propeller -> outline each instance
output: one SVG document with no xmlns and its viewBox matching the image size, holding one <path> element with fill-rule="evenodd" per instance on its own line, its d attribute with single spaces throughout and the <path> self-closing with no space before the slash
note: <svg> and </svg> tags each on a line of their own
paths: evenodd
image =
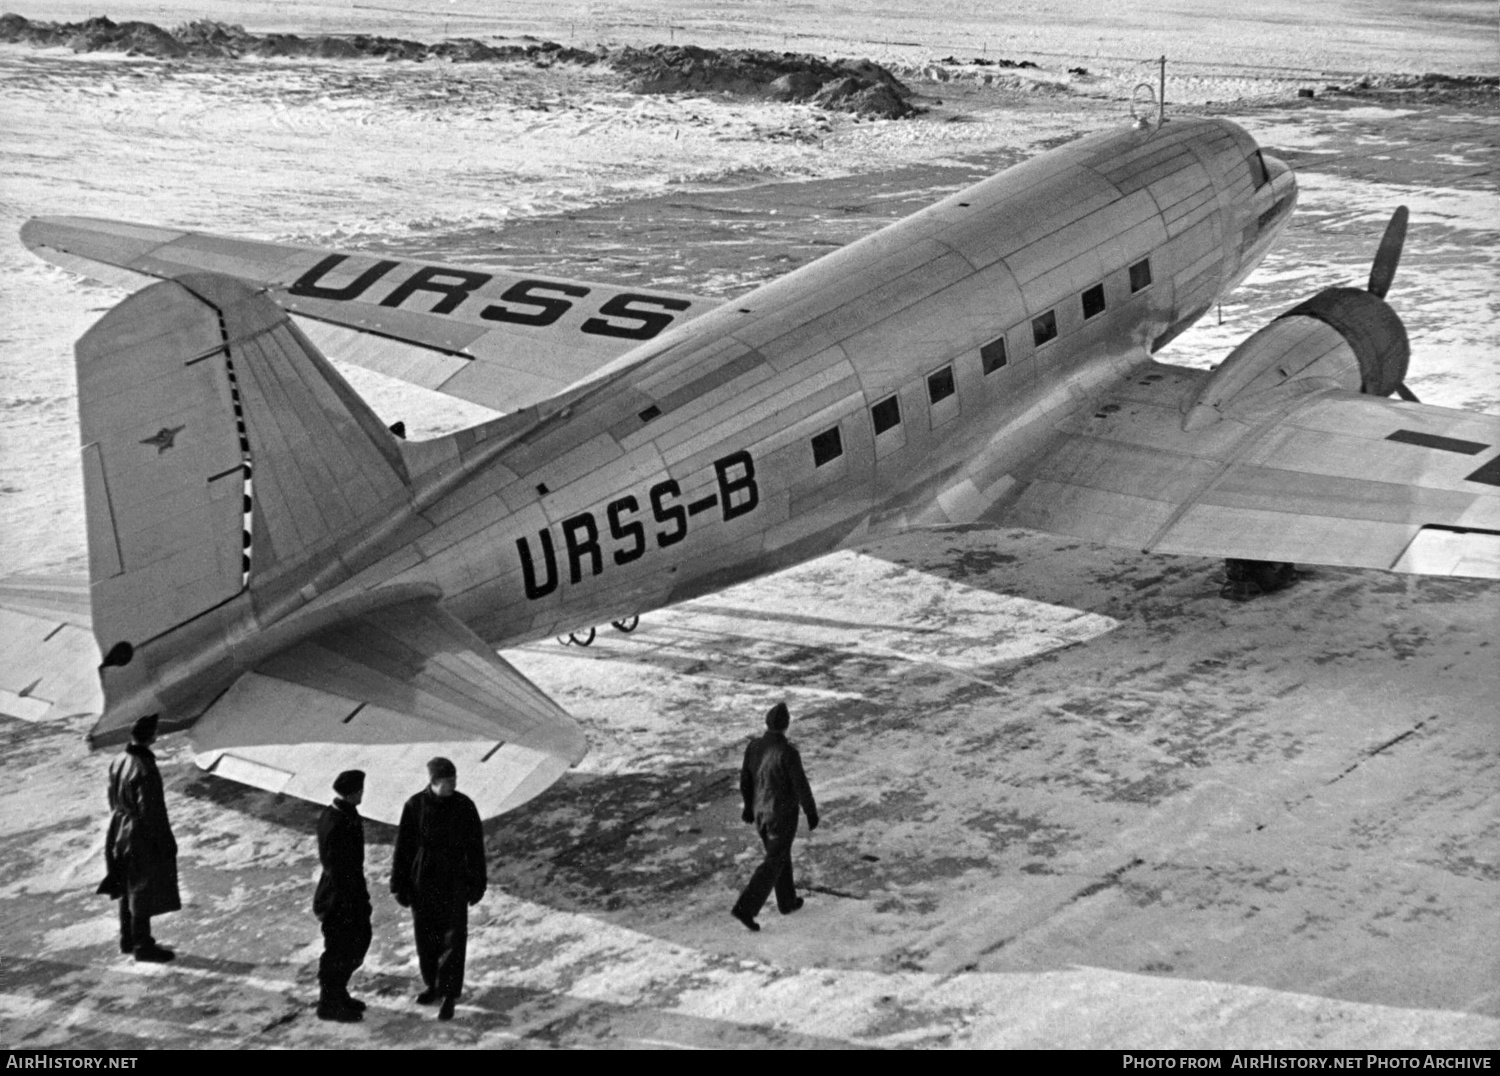
<svg viewBox="0 0 1500 1076">
<path fill-rule="evenodd" d="M 1366 290 L 1378 298 L 1384 300 L 1392 283 L 1399 264 L 1406 236 L 1409 213 L 1405 204 L 1396 208 L 1384 231 L 1372 265 Z M 1397 383 L 1394 390 L 1399 397 L 1409 402 L 1420 402 L 1403 381 Z"/>
<path fill-rule="evenodd" d="M 1405 239 L 1409 214 L 1406 205 L 1397 207 L 1387 225 L 1375 257 L 1366 290 L 1378 297 L 1384 299 L 1390 287 L 1399 263 Z"/>
</svg>

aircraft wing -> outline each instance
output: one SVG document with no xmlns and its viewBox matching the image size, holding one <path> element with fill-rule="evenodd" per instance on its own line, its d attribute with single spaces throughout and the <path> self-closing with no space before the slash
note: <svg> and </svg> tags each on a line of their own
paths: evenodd
<svg viewBox="0 0 1500 1076">
<path fill-rule="evenodd" d="M 499 270 L 256 241 L 86 217 L 45 217 L 30 219 L 20 231 L 24 244 L 37 255 L 76 273 L 133 290 L 155 280 L 208 270 L 270 288 L 275 301 L 298 319 L 299 326 L 332 357 L 501 411 L 512 411 L 558 394 L 641 343 L 718 305 L 716 301 L 652 289 L 642 290 Z"/>
<path fill-rule="evenodd" d="M 486 819 L 514 808 L 546 789 L 587 752 L 583 732 L 569 715 L 456 619 L 429 601 L 382 608 L 352 619 L 292 647 L 242 676 L 189 730 L 200 767 L 235 781 L 315 801 L 327 801 L 334 778 L 345 769 L 362 769 L 367 773 L 363 814 L 396 824 L 405 799 L 426 784 L 426 760 L 441 754 L 456 763 L 460 785 Z"/>
<path fill-rule="evenodd" d="M 89 585 L 86 575 L 15 575 L 0 579 L 0 715 L 35 721 L 101 711 L 103 700 L 96 669 L 101 659 L 90 626 Z"/>
<path fill-rule="evenodd" d="M 987 483 L 1000 491 L 978 518 L 1152 552 L 1367 567 L 1422 574 L 1500 578 L 1500 416 L 1440 408 L 1330 389 L 1310 388 L 1267 407 L 1238 411 L 1198 431 L 1184 432 L 1181 404 L 1207 373 L 1151 363 L 1112 396 L 1065 419 L 1045 447 L 1003 480 Z"/>
</svg>

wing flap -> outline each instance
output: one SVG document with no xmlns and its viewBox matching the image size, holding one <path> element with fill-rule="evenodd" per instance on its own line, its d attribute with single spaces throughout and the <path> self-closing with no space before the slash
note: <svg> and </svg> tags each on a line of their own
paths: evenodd
<svg viewBox="0 0 1500 1076">
<path fill-rule="evenodd" d="M 146 281 L 209 271 L 270 288 L 276 301 L 305 325 L 318 322 L 372 338 L 369 344 L 329 350 L 334 357 L 502 411 L 511 411 L 544 400 L 585 379 L 639 344 L 719 304 L 702 297 L 523 274 L 518 272 L 264 242 L 83 217 L 47 217 L 28 220 L 20 232 L 24 244 L 37 255 L 82 275 L 134 289 Z M 316 340 L 348 343 L 348 338 L 313 334 Z"/>
<path fill-rule="evenodd" d="M 983 519 L 1155 552 L 1370 567 L 1435 574 L 1499 577 L 1500 489 L 1495 462 L 1500 455 L 1500 418 L 1319 388 L 1283 398 L 1274 406 L 1238 413 L 1201 430 L 1183 430 L 1181 401 L 1200 373 L 1153 365 L 1154 374 L 1132 380 L 1110 400 L 1076 413 L 1061 424 L 1052 440 L 1014 473 L 1017 482 Z"/>
<path fill-rule="evenodd" d="M 1449 575 L 1500 579 L 1500 535 L 1482 532 L 1462 532 L 1439 528 L 1423 528 L 1402 554 L 1395 567 L 1397 571 L 1429 575 Z"/>
<path fill-rule="evenodd" d="M 272 658 L 241 677 L 190 730 L 199 765 L 210 772 L 259 787 L 319 802 L 327 799 L 333 778 L 344 769 L 359 768 L 368 773 L 364 813 L 384 821 L 397 822 L 403 801 L 423 783 L 425 762 L 436 754 L 450 757 L 459 768 L 461 785 L 487 818 L 510 810 L 541 792 L 584 756 L 586 745 L 580 727 L 562 709 L 455 619 L 432 603 L 421 602 L 378 609 L 324 632 Z"/>
</svg>

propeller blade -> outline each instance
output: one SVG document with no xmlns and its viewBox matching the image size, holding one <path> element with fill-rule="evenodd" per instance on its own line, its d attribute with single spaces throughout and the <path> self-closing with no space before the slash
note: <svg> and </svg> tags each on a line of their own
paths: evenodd
<svg viewBox="0 0 1500 1076">
<path fill-rule="evenodd" d="M 1395 390 L 1396 394 L 1402 399 L 1408 402 L 1421 403 L 1418 399 L 1404 383 L 1398 383 Z"/>
<path fill-rule="evenodd" d="M 1373 263 L 1367 287 L 1367 291 L 1379 298 L 1384 298 L 1389 290 L 1399 263 L 1407 229 L 1408 209 L 1403 205 L 1396 208 L 1385 230 Z"/>
</svg>

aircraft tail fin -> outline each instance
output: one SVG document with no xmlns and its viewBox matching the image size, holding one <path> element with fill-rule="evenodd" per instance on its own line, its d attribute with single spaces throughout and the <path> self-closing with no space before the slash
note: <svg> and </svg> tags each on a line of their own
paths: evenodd
<svg viewBox="0 0 1500 1076">
<path fill-rule="evenodd" d="M 196 621 L 196 645 L 212 647 L 253 605 L 258 612 L 292 608 L 316 565 L 339 562 L 327 555 L 396 510 L 411 494 L 407 473 L 396 439 L 274 302 L 252 286 L 225 276 L 205 272 L 154 284 L 117 305 L 80 339 L 76 349 L 94 631 L 104 658 L 106 710 L 96 734 L 127 725 L 144 705 L 116 705 L 157 677 L 130 659 L 145 645 Z M 180 721 L 202 710 L 184 706 L 162 706 Z M 182 644 L 160 648 L 180 657 Z"/>
</svg>

